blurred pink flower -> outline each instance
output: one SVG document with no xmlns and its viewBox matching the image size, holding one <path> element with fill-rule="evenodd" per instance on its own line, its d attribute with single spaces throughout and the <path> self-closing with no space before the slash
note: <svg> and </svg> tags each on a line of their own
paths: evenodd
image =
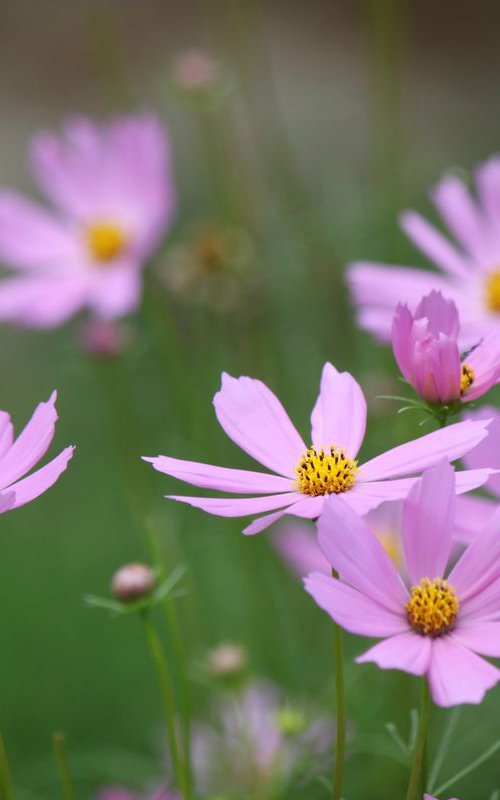
<svg viewBox="0 0 500 800">
<path fill-rule="evenodd" d="M 404 506 L 402 531 L 407 573 L 413 586 L 408 588 L 377 539 L 364 521 L 344 502 L 327 502 L 318 526 L 320 545 L 331 564 L 341 576 L 340 581 L 316 572 L 305 579 L 306 589 L 320 606 L 339 624 L 358 635 L 384 639 L 357 659 L 358 663 L 373 661 L 382 669 L 399 669 L 415 675 L 426 675 L 436 704 L 443 706 L 481 702 L 486 692 L 500 680 L 500 671 L 480 656 L 500 657 L 500 510 L 468 547 L 445 579 L 452 549 L 456 506 L 454 469 L 444 461 L 427 471 L 410 492 Z"/>
<path fill-rule="evenodd" d="M 38 405 L 29 421 L 15 441 L 13 427 L 9 414 L 0 410 L 0 513 L 19 507 L 37 498 L 53 485 L 65 470 L 74 450 L 72 446 L 66 448 L 50 462 L 31 474 L 27 474 L 41 459 L 49 447 L 55 432 L 55 426 L 58 416 L 55 408 L 56 392 L 53 392 L 49 400 Z"/>
<path fill-rule="evenodd" d="M 218 421 L 231 439 L 262 464 L 278 474 L 225 468 L 163 456 L 147 458 L 157 470 L 201 488 L 238 493 L 264 495 L 260 497 L 215 498 L 169 495 L 173 499 L 222 517 L 237 517 L 269 511 L 274 512 L 254 520 L 243 532 L 252 535 L 263 530 L 286 514 L 313 519 L 322 513 L 325 497 L 340 494 L 361 515 L 385 502 L 403 499 L 417 479 L 414 475 L 445 457 L 451 461 L 461 457 L 486 436 L 487 421 L 457 423 L 394 448 L 358 466 L 356 458 L 364 437 L 366 422 L 366 402 L 360 386 L 348 372 L 340 373 L 328 362 L 323 369 L 319 396 L 312 413 L 312 445 L 307 448 L 278 399 L 262 382 L 246 377 L 235 378 L 223 373 L 221 390 L 215 395 L 214 404 Z M 491 470 L 456 473 L 457 493 L 469 491 L 485 482 Z"/>
<path fill-rule="evenodd" d="M 458 341 L 460 326 L 457 308 L 453 301 L 444 299 L 440 292 L 432 291 L 421 300 L 413 314 L 406 305 L 398 304 L 394 318 L 392 330 L 392 341 L 395 358 L 404 377 L 428 403 L 441 404 L 473 401 L 488 391 L 497 381 L 500 375 L 500 338 L 497 332 L 481 342 L 461 360 Z"/>
<path fill-rule="evenodd" d="M 116 785 L 103 789 L 97 796 L 97 800 L 181 800 L 180 795 L 177 793 L 164 787 L 160 787 L 149 793 L 138 793 L 130 790 L 122 786 Z"/>
<path fill-rule="evenodd" d="M 185 91 L 206 91 L 212 89 L 220 77 L 220 64 L 211 54 L 202 50 L 193 49 L 185 51 L 177 56 L 174 62 L 173 69 L 173 77 L 177 86 Z"/>
<path fill-rule="evenodd" d="M 358 321 L 361 326 L 381 339 L 389 339 L 394 311 L 399 302 L 406 302 L 411 310 L 415 309 L 421 297 L 435 289 L 456 302 L 462 323 L 461 346 L 472 346 L 492 332 L 499 333 L 500 327 L 500 157 L 496 156 L 480 166 L 476 173 L 477 201 L 473 198 L 462 181 L 454 176 L 447 176 L 438 183 L 432 194 L 432 199 L 445 223 L 456 240 L 455 245 L 417 212 L 407 211 L 401 215 L 402 228 L 413 242 L 440 270 L 440 274 L 413 268 L 392 266 L 370 262 L 357 262 L 349 267 L 348 280 L 358 311 Z"/>
<path fill-rule="evenodd" d="M 258 797 L 271 796 L 314 757 L 315 763 L 330 750 L 333 734 L 330 724 L 300 709 L 287 704 L 277 687 L 267 682 L 256 682 L 251 684 L 241 693 L 227 694 L 215 708 L 213 725 L 197 725 L 193 732 L 193 761 L 198 791 L 205 793 L 220 793 L 244 797 Z"/>
<path fill-rule="evenodd" d="M 141 291 L 141 269 L 158 244 L 172 215 L 173 205 L 173 189 L 170 171 L 168 141 L 164 129 L 153 115 L 119 118 L 99 127 L 86 118 L 75 118 L 65 126 L 62 138 L 48 132 L 35 135 L 31 148 L 32 167 L 39 186 L 55 207 L 49 210 L 30 200 L 6 189 L 0 192 L 0 259 L 19 274 L 0 281 L 0 318 L 26 326 L 44 328 L 57 326 L 87 305 L 97 316 L 107 319 L 119 317 L 133 310 L 139 302 Z"/>
<path fill-rule="evenodd" d="M 131 332 L 121 321 L 108 319 L 96 318 L 89 318 L 83 323 L 79 331 L 79 339 L 81 347 L 86 351 L 88 355 L 100 360 L 106 360 L 119 357 L 127 347 L 131 338 Z"/>
<path fill-rule="evenodd" d="M 428 794 L 424 794 L 424 800 L 438 800 L 438 799 L 433 797 Z M 449 800 L 457 800 L 457 798 L 452 798 Z"/>
</svg>

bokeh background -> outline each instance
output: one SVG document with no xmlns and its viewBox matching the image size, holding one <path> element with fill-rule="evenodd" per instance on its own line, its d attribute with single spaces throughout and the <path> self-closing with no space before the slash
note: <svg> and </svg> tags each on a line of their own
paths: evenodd
<svg viewBox="0 0 500 800">
<path fill-rule="evenodd" d="M 32 505 L 3 517 L 0 568 L 0 719 L 22 800 L 55 800 L 57 790 L 49 746 L 52 730 L 67 731 L 73 768 L 81 798 L 90 798 L 97 786 L 108 781 L 138 783 L 162 772 L 161 718 L 153 672 L 137 619 L 114 619 L 83 604 L 85 593 L 106 595 L 113 570 L 129 560 L 148 560 L 143 520 L 153 518 L 169 565 L 186 564 L 186 596 L 177 603 L 194 677 L 207 649 L 228 638 L 246 644 L 254 672 L 283 684 L 292 696 L 315 700 L 328 714 L 332 704 L 331 630 L 327 620 L 280 563 L 267 533 L 253 540 L 240 536 L 241 522 L 212 518 L 161 499 L 176 484 L 139 461 L 139 455 L 162 453 L 248 468 L 252 465 L 219 430 L 210 404 L 223 370 L 260 377 L 276 391 L 306 436 L 322 364 L 327 359 L 357 375 L 367 394 L 372 414 L 365 454 L 419 434 L 418 418 L 396 415 L 394 406 L 376 396 L 399 391 L 391 355 L 356 330 L 344 283 L 345 264 L 359 257 L 417 265 L 423 263 L 398 230 L 397 213 L 410 205 L 432 215 L 426 191 L 445 168 L 469 169 L 500 147 L 498 4 L 486 0 L 433 3 L 428 0 L 285 1 L 229 0 L 166 2 L 159 0 L 5 1 L 0 10 L 0 182 L 35 194 L 26 161 L 26 145 L 34 129 L 56 126 L 73 112 L 100 117 L 151 107 L 169 125 L 178 198 L 176 222 L 148 274 L 143 310 L 129 323 L 130 346 L 119 361 L 97 364 L 80 351 L 78 322 L 51 333 L 0 329 L 1 404 L 21 426 L 36 403 L 58 387 L 60 418 L 55 447 L 75 442 L 79 448 L 70 469 L 54 489 Z M 402 797 L 406 771 L 395 759 L 384 725 L 391 720 L 407 733 L 411 706 L 417 702 L 413 680 L 352 665 L 347 676 L 351 730 L 360 732 L 360 746 L 347 762 L 348 799 Z M 464 710 L 445 768 L 449 774 L 490 744 L 497 728 L 500 694 L 493 690 L 481 707 Z M 175 58 L 192 48 L 207 50 L 219 63 L 222 87 L 207 101 L 194 100 L 175 83 Z M 457 788 L 462 797 L 486 798 L 500 783 L 500 769 L 493 761 Z M 194 680 L 194 709 L 203 718 L 210 692 Z M 325 798 L 324 787 L 298 787 L 295 798 Z M 435 713 L 431 741 L 438 744 L 445 715 Z M 350 639 L 349 660 L 362 645 Z"/>
</svg>

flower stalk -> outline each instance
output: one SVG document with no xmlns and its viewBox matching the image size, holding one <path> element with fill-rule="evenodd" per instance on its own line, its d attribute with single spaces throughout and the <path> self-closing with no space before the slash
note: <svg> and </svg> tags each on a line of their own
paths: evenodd
<svg viewBox="0 0 500 800">
<path fill-rule="evenodd" d="M 421 703 L 419 719 L 419 726 L 414 750 L 412 767 L 407 791 L 406 800 L 417 800 L 421 793 L 421 789 L 425 790 L 425 786 L 421 786 L 423 778 L 423 773 L 425 757 L 430 707 L 430 694 L 427 681 L 424 677 L 422 681 L 422 686 Z"/>
<path fill-rule="evenodd" d="M 65 735 L 60 732 L 53 733 L 53 749 L 63 800 L 77 800 L 76 792 L 71 777 L 68 757 L 65 744 Z"/>
<path fill-rule="evenodd" d="M 2 734 L 0 732 L 0 784 L 2 791 L 2 797 L 6 800 L 14 800 L 14 790 L 7 752 Z"/>
<path fill-rule="evenodd" d="M 345 695 L 344 666 L 343 659 L 343 646 L 342 629 L 338 624 L 334 623 L 334 653 L 335 675 L 335 717 L 336 727 L 333 780 L 332 800 L 341 800 L 344 770 L 346 730 Z M 338 573 L 332 569 L 332 577 L 338 580 Z"/>
</svg>

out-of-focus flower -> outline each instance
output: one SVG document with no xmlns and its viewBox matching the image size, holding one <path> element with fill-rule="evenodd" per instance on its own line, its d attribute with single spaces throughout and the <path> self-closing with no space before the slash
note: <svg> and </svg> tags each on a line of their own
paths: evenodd
<svg viewBox="0 0 500 800">
<path fill-rule="evenodd" d="M 131 790 L 123 786 L 118 785 L 105 788 L 98 794 L 96 800 L 181 800 L 180 795 L 176 792 L 165 787 L 159 787 L 149 793 L 139 793 Z"/>
<path fill-rule="evenodd" d="M 124 603 L 134 601 L 147 596 L 153 591 L 156 583 L 156 577 L 154 571 L 146 565 L 139 563 L 133 563 L 121 567 L 115 574 L 112 580 L 111 590 L 114 597 Z"/>
<path fill-rule="evenodd" d="M 308 766 L 313 755 L 315 764 L 330 750 L 333 732 L 325 721 L 314 718 L 302 709 L 293 707 L 285 703 L 279 690 L 271 684 L 258 682 L 250 685 L 241 693 L 225 696 L 221 704 L 215 709 L 213 726 L 199 726 L 194 728 L 193 743 L 193 762 L 199 791 L 247 798 L 270 797 L 296 774 Z"/>
<path fill-rule="evenodd" d="M 412 585 L 408 588 L 376 537 L 363 520 L 344 502 L 326 502 L 324 512 L 318 524 L 320 547 L 342 579 L 336 580 L 317 572 L 305 579 L 306 588 L 316 601 L 336 622 L 357 635 L 384 639 L 357 659 L 359 663 L 372 661 L 384 669 L 399 669 L 414 675 L 427 675 L 434 701 L 441 706 L 481 702 L 486 692 L 500 680 L 500 671 L 480 656 L 500 657 L 500 510 L 468 547 L 445 578 L 452 550 L 456 506 L 454 470 L 445 460 L 427 471 L 410 492 L 404 506 L 402 531 L 407 574 Z"/>
<path fill-rule="evenodd" d="M 176 87 L 186 92 L 206 92 L 212 90 L 221 79 L 221 66 L 218 60 L 213 57 L 210 53 L 202 50 L 193 49 L 180 53 L 174 60 L 172 71 L 172 77 Z"/>
<path fill-rule="evenodd" d="M 290 519 L 280 523 L 272 538 L 272 543 L 289 568 L 299 577 L 304 577 L 313 572 L 320 572 L 331 576 L 331 566 L 320 547 L 315 533 L 315 529 L 311 524 L 300 520 Z M 401 503 L 394 502 L 383 504 L 366 515 L 366 523 L 375 534 L 398 569 L 403 567 L 403 555 L 401 535 Z"/>
<path fill-rule="evenodd" d="M 433 797 L 428 794 L 424 794 L 424 800 L 438 800 L 438 799 Z M 452 798 L 449 800 L 457 800 L 457 798 Z"/>
<path fill-rule="evenodd" d="M 209 652 L 208 657 L 208 669 L 211 674 L 216 677 L 227 678 L 238 674 L 246 669 L 248 661 L 248 655 L 244 646 L 238 643 L 232 642 L 224 642 Z"/>
<path fill-rule="evenodd" d="M 251 269 L 254 256 L 254 246 L 251 238 L 243 229 L 223 227 L 208 223 L 194 227 L 182 243 L 171 249 L 160 267 L 160 278 L 169 291 L 191 302 L 225 311 L 239 305 L 240 301 L 252 291 L 255 271 Z"/>
<path fill-rule="evenodd" d="M 399 367 L 405 378 L 427 403 L 436 404 L 465 403 L 475 400 L 487 392 L 497 381 L 500 375 L 500 338 L 497 332 L 491 335 L 461 359 L 458 342 L 460 325 L 457 309 L 453 301 L 444 299 L 440 292 L 433 291 L 422 299 L 413 315 L 407 305 L 398 304 L 393 322 L 392 339 L 394 354 Z"/>
<path fill-rule="evenodd" d="M 49 210 L 9 190 L 0 190 L 0 259 L 18 274 L 0 281 L 0 319 L 31 327 L 47 328 L 59 325 L 87 305 L 99 317 L 110 319 L 122 316 L 137 307 L 141 292 L 141 269 L 158 245 L 172 214 L 173 206 L 173 186 L 170 172 L 168 143 L 165 131 L 157 119 L 150 114 L 136 117 L 116 119 L 101 127 L 84 118 L 73 119 L 65 126 L 62 137 L 47 132 L 36 135 L 31 146 L 31 160 L 34 174 L 42 190 L 54 205 L 54 210 Z"/>
<path fill-rule="evenodd" d="M 130 331 L 121 321 L 96 318 L 95 317 L 87 320 L 83 323 L 79 331 L 79 338 L 81 346 L 90 356 L 100 360 L 107 360 L 119 357 L 127 347 L 131 338 Z"/>
<path fill-rule="evenodd" d="M 458 244 L 452 243 L 418 213 L 409 210 L 401 216 L 402 227 L 416 246 L 442 271 L 438 274 L 418 269 L 365 262 L 358 262 L 350 266 L 348 280 L 358 311 L 359 325 L 382 339 L 389 340 L 394 312 L 398 302 L 406 302 L 411 310 L 415 309 L 420 299 L 435 288 L 456 302 L 461 320 L 461 345 L 466 348 L 472 346 L 491 333 L 500 331 L 500 157 L 495 157 L 480 166 L 476 174 L 476 182 L 479 200 L 473 198 L 462 181 L 454 176 L 446 176 L 434 189 L 432 197 L 437 209 Z"/>
<path fill-rule="evenodd" d="M 58 417 L 55 406 L 57 393 L 53 392 L 49 400 L 38 405 L 26 426 L 15 440 L 13 427 L 9 413 L 0 410 L 0 513 L 19 507 L 33 500 L 42 494 L 54 484 L 65 470 L 73 454 L 74 447 L 70 446 L 66 448 L 50 462 L 34 472 L 28 474 L 44 455 L 48 449 L 53 438 Z"/>
<path fill-rule="evenodd" d="M 465 421 L 431 433 L 392 449 L 358 466 L 357 455 L 364 437 L 366 422 L 366 402 L 361 388 L 349 372 L 340 373 L 328 362 L 323 369 L 319 396 L 312 413 L 312 444 L 307 448 L 278 399 L 262 382 L 246 377 L 235 378 L 223 373 L 221 389 L 213 400 L 219 422 L 229 437 L 249 454 L 276 474 L 231 469 L 163 456 L 147 458 L 157 470 L 201 488 L 260 496 L 256 497 L 216 498 L 177 496 L 169 497 L 222 517 L 236 517 L 273 511 L 252 522 L 245 530 L 246 534 L 259 533 L 286 514 L 312 519 L 319 517 L 326 497 L 340 495 L 361 515 L 387 501 L 402 500 L 417 480 L 415 475 L 445 457 L 451 462 L 469 451 L 486 436 L 487 421 Z M 456 493 L 472 490 L 486 481 L 491 471 L 483 470 L 456 473 Z"/>
</svg>

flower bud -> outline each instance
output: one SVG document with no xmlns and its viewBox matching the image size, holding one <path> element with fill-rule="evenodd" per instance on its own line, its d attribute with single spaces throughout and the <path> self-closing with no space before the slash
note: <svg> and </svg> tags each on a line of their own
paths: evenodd
<svg viewBox="0 0 500 800">
<path fill-rule="evenodd" d="M 198 92 L 211 90 L 217 82 L 220 76 L 220 66 L 217 60 L 210 54 L 201 50 L 189 50 L 177 56 L 174 63 L 173 70 L 173 77 L 176 85 L 181 89 L 188 92 Z"/>
<path fill-rule="evenodd" d="M 247 665 L 247 654 L 246 649 L 239 643 L 226 642 L 211 650 L 208 656 L 208 667 L 210 672 L 214 677 L 225 678 L 232 677 L 243 671 Z"/>
<path fill-rule="evenodd" d="M 115 574 L 112 581 L 111 590 L 114 597 L 118 600 L 124 603 L 131 602 L 146 597 L 151 593 L 155 586 L 156 578 L 154 571 L 149 567 L 143 564 L 137 563 L 122 566 Z"/>
<path fill-rule="evenodd" d="M 81 327 L 79 331 L 79 342 L 81 347 L 91 356 L 98 359 L 105 360 L 116 358 L 122 354 L 129 344 L 130 336 L 130 331 L 121 323 L 115 320 L 88 319 Z"/>
</svg>

